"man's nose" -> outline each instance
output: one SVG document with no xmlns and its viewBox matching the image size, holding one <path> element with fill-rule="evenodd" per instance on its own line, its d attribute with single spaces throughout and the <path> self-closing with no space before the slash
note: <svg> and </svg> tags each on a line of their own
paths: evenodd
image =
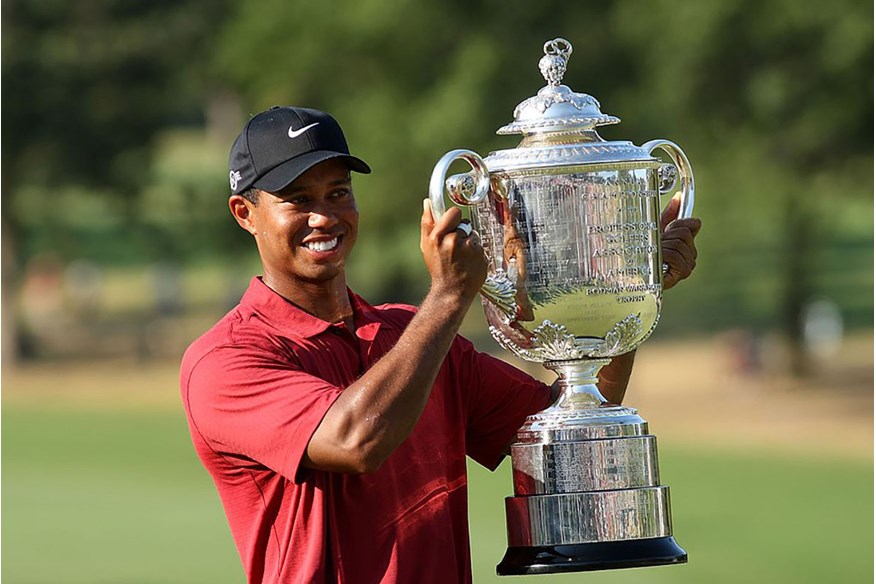
<svg viewBox="0 0 876 584">
<path fill-rule="evenodd" d="M 337 221 L 336 215 L 328 209 L 319 208 L 311 211 L 308 220 L 308 226 L 311 228 L 324 228 L 333 226 Z"/>
</svg>

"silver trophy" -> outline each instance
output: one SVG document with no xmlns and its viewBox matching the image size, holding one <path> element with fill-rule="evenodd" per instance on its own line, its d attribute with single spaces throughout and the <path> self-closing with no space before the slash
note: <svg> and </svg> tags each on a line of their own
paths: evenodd
<svg viewBox="0 0 876 584">
<path fill-rule="evenodd" d="M 511 448 L 515 495 L 505 499 L 509 549 L 496 570 L 501 575 L 583 571 L 687 562 L 687 554 L 672 537 L 668 486 L 660 485 L 655 438 L 635 409 L 609 403 L 596 388 L 598 371 L 614 357 L 633 350 L 653 332 L 660 313 L 663 270 L 659 233 L 660 195 L 680 188 L 682 195 L 680 217 L 691 217 L 694 201 L 694 179 L 689 162 L 679 146 L 662 139 L 637 146 L 628 141 L 605 141 L 595 132 L 596 126 L 618 123 L 619 118 L 601 113 L 599 101 L 560 84 L 573 46 L 560 37 L 546 43 L 539 67 L 548 84 L 516 107 L 513 122 L 499 129 L 497 134 L 523 134 L 518 148 L 493 152 L 484 159 L 469 150 L 451 150 L 437 163 L 430 181 L 430 197 L 436 217 L 444 213 L 444 189 L 456 204 L 470 206 L 473 223 L 481 238 L 490 270 L 481 298 L 491 334 L 504 347 L 522 359 L 541 363 L 558 374 L 562 395 L 552 407 L 527 418 Z M 472 171 L 446 178 L 450 164 L 459 158 L 468 162 Z M 672 162 L 666 164 L 651 154 L 659 148 Z"/>
</svg>

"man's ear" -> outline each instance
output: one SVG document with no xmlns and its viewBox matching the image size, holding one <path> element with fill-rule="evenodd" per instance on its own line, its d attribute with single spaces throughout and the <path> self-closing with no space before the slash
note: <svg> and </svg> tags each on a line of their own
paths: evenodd
<svg viewBox="0 0 876 584">
<path fill-rule="evenodd" d="M 253 203 L 241 195 L 230 195 L 228 202 L 229 208 L 232 215 L 240 226 L 241 228 L 256 236 L 256 229 L 252 219 L 252 209 Z"/>
</svg>

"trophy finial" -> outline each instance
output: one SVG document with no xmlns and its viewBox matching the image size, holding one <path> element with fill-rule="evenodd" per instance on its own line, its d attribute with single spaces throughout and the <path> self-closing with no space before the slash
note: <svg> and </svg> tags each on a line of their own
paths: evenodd
<svg viewBox="0 0 876 584">
<path fill-rule="evenodd" d="M 544 45 L 544 51 L 545 55 L 539 60 L 539 68 L 542 74 L 549 85 L 555 87 L 559 86 L 565 73 L 568 60 L 573 50 L 571 43 L 563 38 L 557 38 L 547 41 Z"/>
<path fill-rule="evenodd" d="M 596 126 L 618 123 L 619 118 L 601 113 L 599 101 L 587 94 L 573 92 L 570 88 L 562 83 L 573 48 L 568 40 L 558 37 L 544 43 L 544 55 L 539 62 L 539 68 L 547 83 L 533 96 L 518 104 L 514 111 L 514 121 L 497 130 L 497 134 L 522 134 L 527 135 L 584 132 L 592 131 Z"/>
</svg>

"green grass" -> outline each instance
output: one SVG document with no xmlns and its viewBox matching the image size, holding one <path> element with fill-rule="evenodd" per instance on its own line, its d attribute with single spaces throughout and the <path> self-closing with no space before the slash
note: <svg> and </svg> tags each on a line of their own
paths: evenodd
<svg viewBox="0 0 876 584">
<path fill-rule="evenodd" d="M 88 583 L 93 584 L 202 583 L 243 582 L 243 573 L 210 477 L 201 469 L 190 443 L 182 412 L 93 411 L 19 408 L 3 405 L 2 580 L 12 584 Z"/>
<path fill-rule="evenodd" d="M 3 517 L 2 580 L 9 584 L 68 584 L 235 583 L 244 579 L 213 484 L 194 456 L 181 412 L 117 408 L 98 411 L 49 405 L 42 407 L 4 404 L 2 423 Z M 729 453 L 660 444 L 662 481 L 672 488 L 675 536 L 691 557 L 688 565 L 597 573 L 503 579 L 507 582 L 568 582 L 778 583 L 873 582 L 873 465 L 868 462 L 792 459 L 761 453 Z M 505 550 L 503 499 L 512 490 L 507 462 L 496 474 L 472 467 L 470 493 L 475 583 L 498 580 L 493 569 Z"/>
<path fill-rule="evenodd" d="M 571 575 L 527 576 L 526 583 L 550 582 L 557 584 L 572 582 L 613 583 L 771 583 L 873 583 L 873 464 L 816 460 L 787 459 L 777 455 L 699 451 L 660 444 L 661 482 L 671 488 L 674 536 L 689 554 L 689 563 L 684 565 Z M 495 566 L 505 551 L 503 498 L 511 494 L 510 469 L 505 466 L 493 474 L 470 465 L 472 533 L 475 583 L 509 580 L 495 576 Z"/>
</svg>

